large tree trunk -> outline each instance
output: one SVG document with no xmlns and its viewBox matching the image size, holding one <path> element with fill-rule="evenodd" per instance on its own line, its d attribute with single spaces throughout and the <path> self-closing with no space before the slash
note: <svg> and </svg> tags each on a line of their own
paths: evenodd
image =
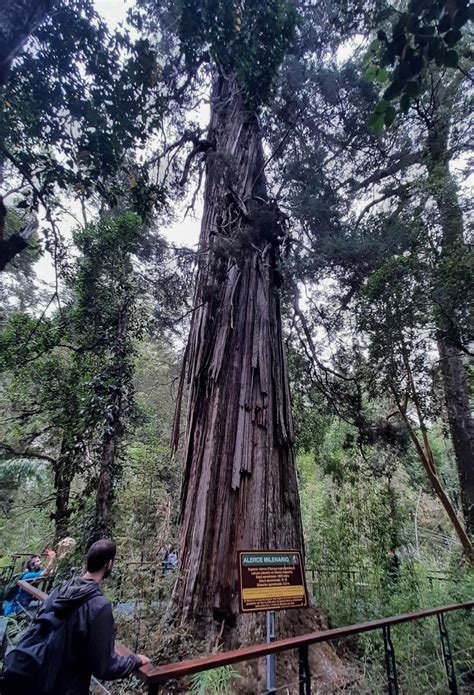
<svg viewBox="0 0 474 695">
<path fill-rule="evenodd" d="M 53 0 L 2 0 L 0 7 L 0 86 L 5 84 L 11 62 L 18 54 L 28 38 L 52 11 L 57 2 Z"/>
<path fill-rule="evenodd" d="M 469 298 L 462 296 L 456 297 L 453 308 L 452 289 L 449 293 L 441 286 L 436 288 L 437 300 L 437 339 L 444 394 L 451 436 L 456 458 L 460 482 L 462 504 L 467 531 L 474 535 L 474 423 L 470 409 L 469 386 L 463 357 L 459 344 L 454 313 L 455 309 L 468 302 Z M 428 136 L 428 174 L 431 187 L 439 212 L 442 229 L 442 259 L 459 257 L 470 252 L 464 242 L 463 215 L 459 201 L 456 183 L 449 169 L 448 139 L 449 129 L 449 114 L 440 112 L 435 126 Z"/>
<path fill-rule="evenodd" d="M 293 428 L 280 313 L 278 262 L 284 226 L 278 208 L 268 200 L 264 179 L 261 134 L 257 116 L 248 110 L 236 80 L 218 75 L 213 81 L 212 110 L 208 139 L 213 145 L 206 158 L 206 181 L 195 308 L 188 346 L 187 366 L 189 394 L 184 455 L 180 548 L 180 573 L 173 593 L 171 613 L 178 624 L 189 624 L 209 646 L 221 634 L 226 647 L 261 638 L 261 624 L 254 615 L 239 616 L 237 556 L 238 549 L 302 548 L 303 541 L 293 447 Z"/>
</svg>

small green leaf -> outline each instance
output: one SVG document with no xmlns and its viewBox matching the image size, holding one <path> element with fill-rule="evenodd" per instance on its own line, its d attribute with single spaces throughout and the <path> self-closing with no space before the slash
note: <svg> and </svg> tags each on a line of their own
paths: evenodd
<svg viewBox="0 0 474 695">
<path fill-rule="evenodd" d="M 384 68 L 380 68 L 377 73 L 375 80 L 381 84 L 383 84 L 388 80 L 389 74 L 388 76 L 388 71 Z"/>
<path fill-rule="evenodd" d="M 385 91 L 383 97 L 385 99 L 390 101 L 400 95 L 403 89 L 403 82 L 395 80 L 389 86 Z"/>
<path fill-rule="evenodd" d="M 390 127 L 393 123 L 395 119 L 396 115 L 396 110 L 393 106 L 389 106 L 384 115 L 384 122 L 386 127 Z"/>
<path fill-rule="evenodd" d="M 400 100 L 400 108 L 402 112 L 402 113 L 407 114 L 409 110 L 411 104 L 411 100 L 409 95 L 407 94 L 403 94 Z"/>
<path fill-rule="evenodd" d="M 438 25 L 438 29 L 439 33 L 444 33 L 448 31 L 451 27 L 451 19 L 449 15 L 448 14 L 444 14 L 440 21 Z"/>
<path fill-rule="evenodd" d="M 374 81 L 376 77 L 379 70 L 379 68 L 375 65 L 370 65 L 366 70 L 364 74 L 364 79 L 367 81 Z"/>
<path fill-rule="evenodd" d="M 444 65 L 447 67 L 453 68 L 457 67 L 459 60 L 459 54 L 454 50 L 448 50 L 444 58 Z"/>
<path fill-rule="evenodd" d="M 469 19 L 469 11 L 467 7 L 463 7 L 458 9 L 454 15 L 452 20 L 452 24 L 453 28 L 458 29 L 462 27 Z"/>
<path fill-rule="evenodd" d="M 384 113 L 378 114 L 374 112 L 370 118 L 368 123 L 370 127 L 375 134 L 380 134 L 384 126 L 385 118 Z"/>
<path fill-rule="evenodd" d="M 446 53 L 446 50 L 443 46 L 443 48 L 439 50 L 435 57 L 435 62 L 438 67 L 442 67 L 444 64 L 445 57 Z"/>
<path fill-rule="evenodd" d="M 437 54 L 443 47 L 441 40 L 437 37 L 433 37 L 430 41 L 428 45 L 427 53 L 429 60 L 434 60 Z"/>
<path fill-rule="evenodd" d="M 418 96 L 420 89 L 419 83 L 418 83 L 414 81 L 411 81 L 406 84 L 405 89 L 405 93 L 410 97 L 414 97 Z"/>
<path fill-rule="evenodd" d="M 388 101 L 384 99 L 381 99 L 377 104 L 374 110 L 376 114 L 380 114 L 385 112 L 388 108 L 390 105 Z"/>
</svg>

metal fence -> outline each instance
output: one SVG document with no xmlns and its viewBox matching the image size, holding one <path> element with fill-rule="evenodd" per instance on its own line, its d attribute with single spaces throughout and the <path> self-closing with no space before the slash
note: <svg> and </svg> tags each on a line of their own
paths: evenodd
<svg viewBox="0 0 474 695">
<path fill-rule="evenodd" d="M 433 608 L 328 630 L 314 632 L 296 637 L 278 640 L 271 643 L 260 644 L 196 659 L 169 664 L 159 667 L 148 665 L 140 669 L 137 674 L 147 687 L 149 695 L 157 695 L 162 687 L 171 680 L 178 679 L 201 672 L 247 662 L 284 652 L 297 652 L 299 674 L 297 682 L 300 695 L 310 695 L 312 680 L 309 657 L 309 648 L 313 645 L 329 642 L 370 632 L 379 632 L 383 641 L 384 655 L 384 666 L 386 674 L 386 692 L 390 695 L 399 695 L 399 680 L 397 671 L 396 656 L 392 640 L 392 629 L 399 625 L 421 620 L 434 616 L 437 618 L 439 634 L 446 676 L 445 692 L 451 695 L 458 695 L 459 691 L 454 659 L 445 619 L 447 613 L 472 609 L 474 600 L 463 603 Z M 23 589 L 29 592 L 38 603 L 44 601 L 48 596 L 26 582 L 19 582 Z M 130 654 L 131 650 L 120 643 L 116 643 L 116 652 L 122 655 Z M 269 695 L 275 695 L 278 689 L 265 692 Z"/>
</svg>

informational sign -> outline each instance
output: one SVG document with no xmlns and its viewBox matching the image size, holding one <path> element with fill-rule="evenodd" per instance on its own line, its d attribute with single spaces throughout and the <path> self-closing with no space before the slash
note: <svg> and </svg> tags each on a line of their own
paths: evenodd
<svg viewBox="0 0 474 695">
<path fill-rule="evenodd" d="M 303 564 L 300 551 L 289 550 L 287 551 L 239 551 L 239 562 L 240 608 L 242 613 L 249 612 L 268 611 L 306 607 L 308 603 Z"/>
</svg>

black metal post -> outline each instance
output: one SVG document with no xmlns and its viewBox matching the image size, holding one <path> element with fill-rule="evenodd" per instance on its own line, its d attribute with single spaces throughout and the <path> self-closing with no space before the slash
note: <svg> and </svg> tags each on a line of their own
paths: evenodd
<svg viewBox="0 0 474 695">
<path fill-rule="evenodd" d="M 458 689 L 454 664 L 448 632 L 444 620 L 444 615 L 440 612 L 437 616 L 440 635 L 441 639 L 443 655 L 448 683 L 449 693 L 452 695 L 458 695 Z"/>
<path fill-rule="evenodd" d="M 159 684 L 153 683 L 154 684 L 149 684 L 148 689 L 148 695 L 158 695 L 159 691 Z"/>
<path fill-rule="evenodd" d="M 309 661 L 308 645 L 303 645 L 299 647 L 299 695 L 311 695 L 311 675 Z"/>
<path fill-rule="evenodd" d="M 389 695 L 399 695 L 398 679 L 397 674 L 395 655 L 393 644 L 391 639 L 390 628 L 389 626 L 383 626 L 383 633 L 385 657 L 385 662 L 387 678 L 388 691 Z"/>
</svg>

